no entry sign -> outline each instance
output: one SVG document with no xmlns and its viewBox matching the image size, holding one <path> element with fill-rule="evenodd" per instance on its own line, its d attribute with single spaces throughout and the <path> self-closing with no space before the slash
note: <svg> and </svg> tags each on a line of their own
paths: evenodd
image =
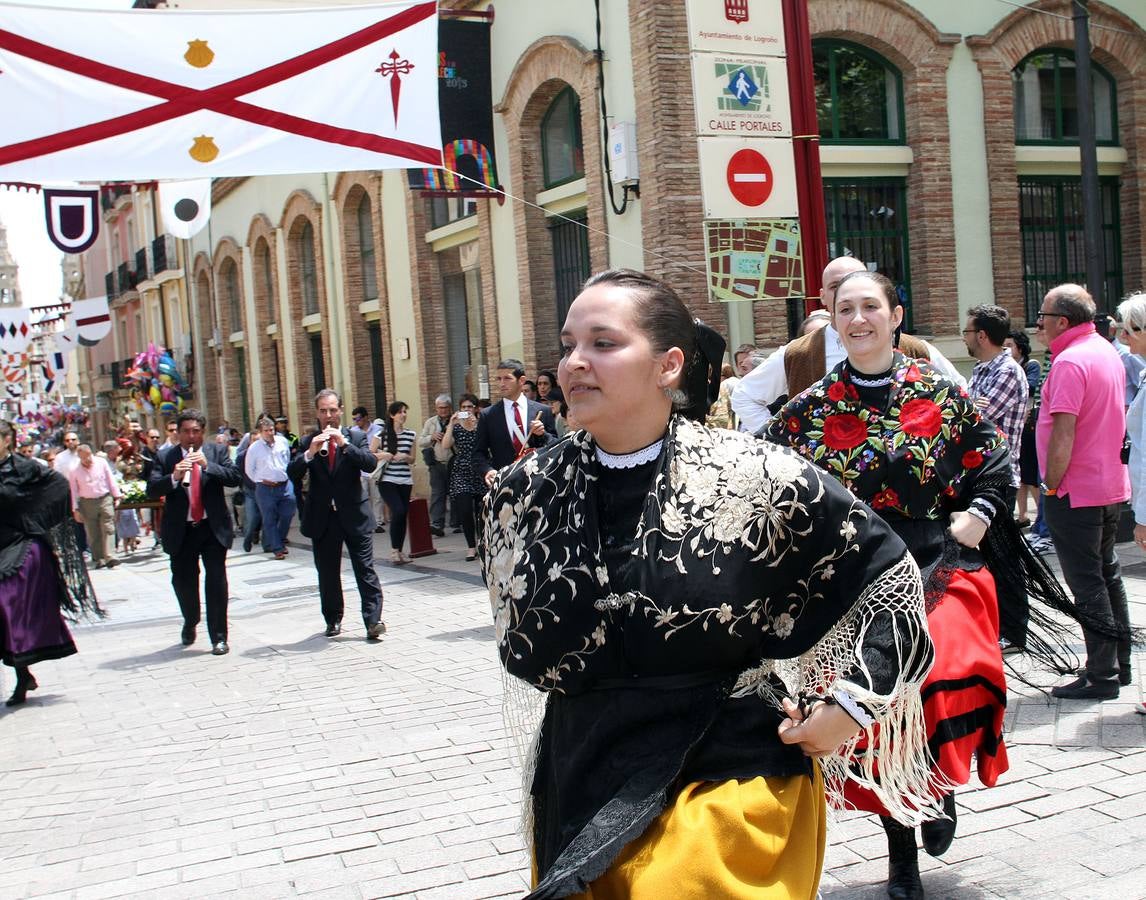
<svg viewBox="0 0 1146 900">
<path fill-rule="evenodd" d="M 798 216 L 794 159 L 791 139 L 759 138 L 699 137 L 698 144 L 702 191 L 706 218 L 715 219 L 794 218 Z"/>
<path fill-rule="evenodd" d="M 726 178 L 729 189 L 735 199 L 746 206 L 755 207 L 762 205 L 773 192 L 774 178 L 771 166 L 763 154 L 753 149 L 745 148 L 734 153 L 727 164 L 726 171 Z"/>
</svg>

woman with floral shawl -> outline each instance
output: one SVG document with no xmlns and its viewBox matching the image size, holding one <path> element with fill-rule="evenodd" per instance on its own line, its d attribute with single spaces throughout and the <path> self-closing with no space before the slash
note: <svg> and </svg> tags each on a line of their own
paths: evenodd
<svg viewBox="0 0 1146 900">
<path fill-rule="evenodd" d="M 883 276 L 860 271 L 840 281 L 834 309 L 835 324 L 848 355 L 831 373 L 782 408 L 766 429 L 770 440 L 789 446 L 834 477 L 875 510 L 907 544 L 924 575 L 928 619 L 935 646 L 935 664 L 923 689 L 930 748 L 948 785 L 967 783 L 974 755 L 980 780 L 990 787 L 1008 767 L 1002 732 L 1007 693 L 999 644 L 999 615 L 995 581 L 979 547 L 996 515 L 1011 520 L 1005 492 L 1010 482 L 1009 456 L 1005 441 L 993 424 L 981 418 L 965 391 L 942 377 L 925 362 L 909 359 L 893 349 L 893 335 L 903 316 L 895 286 Z M 845 798 L 857 807 L 883 814 L 890 852 L 888 894 L 894 898 L 923 898 L 914 832 L 892 819 L 877 796 L 855 785 L 849 785 Z M 955 832 L 955 805 L 950 792 L 943 798 L 946 817 L 923 823 L 923 844 L 936 857 L 948 849 Z"/>
<path fill-rule="evenodd" d="M 25 703 L 27 692 L 39 686 L 29 667 L 41 661 L 62 658 L 78 652 L 60 611 L 73 615 L 83 612 L 100 612 L 72 528 L 71 506 L 68 482 L 63 476 L 33 460 L 11 452 L 15 432 L 10 424 L 0 420 L 0 659 L 16 671 L 16 688 L 6 704 L 13 707 Z"/>
<path fill-rule="evenodd" d="M 533 898 L 815 898 L 825 850 L 825 793 L 838 795 L 847 777 L 873 791 L 893 814 L 910 824 L 938 814 L 918 692 L 932 659 L 918 571 L 900 539 L 866 506 L 797 455 L 739 433 L 700 426 L 717 384 L 724 341 L 691 317 L 671 287 L 640 273 L 618 269 L 591 277 L 567 314 L 558 381 L 582 429 L 500 471 L 485 509 L 481 556 L 507 681 L 507 711 L 523 729 L 530 697 L 542 699 L 541 722 L 527 754 L 525 819 L 534 865 Z M 871 740 L 877 728 L 889 748 L 876 765 L 870 758 L 848 769 L 858 739 Z"/>
</svg>

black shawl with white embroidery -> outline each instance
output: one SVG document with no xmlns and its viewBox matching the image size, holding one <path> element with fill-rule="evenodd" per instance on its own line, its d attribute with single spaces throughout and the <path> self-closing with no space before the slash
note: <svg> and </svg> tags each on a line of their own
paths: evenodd
<svg viewBox="0 0 1146 900">
<path fill-rule="evenodd" d="M 919 573 L 901 541 L 870 509 L 797 455 L 728 430 L 712 430 L 675 416 L 670 425 L 636 534 L 629 583 L 613 584 L 600 545 L 595 444 L 580 431 L 504 470 L 494 484 L 485 511 L 481 557 L 491 600 L 498 649 L 507 672 L 550 697 L 547 730 L 526 760 L 529 828 L 536 843 L 535 814 L 558 819 L 558 846 L 534 848 L 541 880 L 532 897 L 556 897 L 583 889 L 662 811 L 726 701 L 753 697 L 774 707 L 782 693 L 824 696 L 841 689 L 872 714 L 874 722 L 857 737 L 882 732 L 878 781 L 870 759 L 856 767 L 850 741 L 823 763 L 827 788 L 835 796 L 849 777 L 876 791 L 890 811 L 905 822 L 919 822 L 934 804 L 919 689 L 932 660 Z M 594 735 L 562 733 L 561 703 L 589 696 L 605 733 L 625 735 L 626 749 L 594 746 Z M 531 771 L 540 747 L 559 771 L 567 757 L 585 777 L 560 795 L 543 796 Z M 524 711 L 530 699 L 507 685 L 507 714 L 514 732 L 532 725 Z M 574 821 L 560 821 L 566 804 Z M 773 730 L 759 740 L 779 742 Z"/>
</svg>

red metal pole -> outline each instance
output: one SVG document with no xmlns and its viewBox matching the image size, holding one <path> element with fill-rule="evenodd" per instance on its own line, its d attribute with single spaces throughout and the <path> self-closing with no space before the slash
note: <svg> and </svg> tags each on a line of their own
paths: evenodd
<svg viewBox="0 0 1146 900">
<path fill-rule="evenodd" d="M 818 120 L 815 101 L 811 39 L 806 0 L 782 0 L 783 7 L 787 66 L 794 147 L 805 292 L 805 314 L 818 308 L 822 272 L 827 263 L 827 233 L 822 178 L 820 165 Z"/>
</svg>

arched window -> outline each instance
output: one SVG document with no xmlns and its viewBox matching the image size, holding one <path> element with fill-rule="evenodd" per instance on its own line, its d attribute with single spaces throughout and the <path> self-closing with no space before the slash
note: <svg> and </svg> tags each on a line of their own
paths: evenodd
<svg viewBox="0 0 1146 900">
<path fill-rule="evenodd" d="M 1027 56 L 1012 72 L 1015 92 L 1014 107 L 1016 142 L 1022 144 L 1077 144 L 1079 140 L 1077 83 L 1074 54 L 1067 49 L 1039 49 Z M 1097 143 L 1107 145 L 1117 145 L 1116 92 L 1114 80 L 1103 68 L 1091 62 L 1094 119 Z"/>
<path fill-rule="evenodd" d="M 888 144 L 904 144 L 905 138 L 902 79 L 899 71 L 881 56 L 859 45 L 835 40 L 815 40 L 813 44 L 814 85 L 821 141 L 854 144 L 873 143 Z"/>
<path fill-rule="evenodd" d="M 311 315 L 319 312 L 319 306 L 316 257 L 314 243 L 314 228 L 308 220 L 303 226 L 297 239 L 297 250 L 299 262 L 300 284 L 304 315 Z"/>
<path fill-rule="evenodd" d="M 222 271 L 222 279 L 225 301 L 227 305 L 231 332 L 241 331 L 243 326 L 242 319 L 242 303 L 239 285 L 238 270 L 232 259 L 224 260 Z"/>
<path fill-rule="evenodd" d="M 375 251 L 371 204 L 368 196 L 364 191 L 356 210 L 359 251 L 358 257 L 361 268 L 363 300 L 373 300 L 378 298 L 378 287 L 375 263 Z"/>
<path fill-rule="evenodd" d="M 262 278 L 268 317 L 267 321 L 274 324 L 277 320 L 277 301 L 275 295 L 273 265 L 268 243 L 264 240 L 260 240 L 256 250 L 256 259 L 259 273 L 256 277 Z"/>
<path fill-rule="evenodd" d="M 567 87 L 558 94 L 546 112 L 541 123 L 541 134 L 544 186 L 549 188 L 584 176 L 584 158 L 581 127 L 581 111 L 579 97 L 571 87 Z"/>
</svg>

